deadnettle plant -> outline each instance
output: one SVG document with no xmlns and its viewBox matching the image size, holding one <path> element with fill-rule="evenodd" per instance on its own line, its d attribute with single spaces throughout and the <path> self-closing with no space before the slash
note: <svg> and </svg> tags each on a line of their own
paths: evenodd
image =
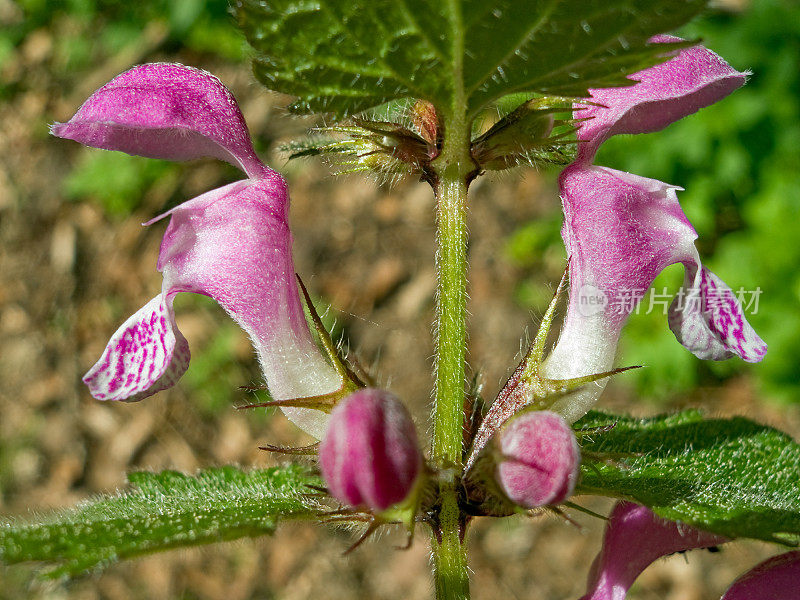
<svg viewBox="0 0 800 600">
<path fill-rule="evenodd" d="M 784 434 L 742 418 L 706 419 L 694 411 L 641 419 L 590 411 L 612 374 L 620 331 L 660 271 L 679 262 L 685 269 L 684 284 L 669 307 L 668 324 L 680 342 L 699 359 L 761 361 L 767 346 L 749 325 L 732 290 L 700 262 L 695 231 L 678 203 L 678 186 L 594 164 L 599 146 L 614 135 L 654 132 L 729 95 L 748 77 L 702 46 L 661 34 L 688 22 L 704 5 L 696 0 L 505 2 L 366 2 L 236 0 L 234 10 L 253 50 L 255 74 L 268 88 L 296 97 L 291 110 L 322 115 L 326 125 L 290 148 L 294 157 L 337 156 L 347 171 L 370 171 L 387 180 L 411 174 L 432 186 L 436 212 L 435 368 L 430 443 L 420 439 L 408 408 L 339 354 L 294 270 L 286 181 L 257 158 L 241 112 L 228 89 L 210 73 L 177 64 L 144 64 L 121 74 L 92 94 L 69 121 L 53 125 L 52 134 L 92 147 L 169 160 L 215 157 L 241 169 L 247 177 L 188 200 L 146 224 L 168 220 L 156 266 L 163 276 L 161 291 L 121 325 L 83 381 L 98 400 L 137 401 L 175 385 L 189 366 L 189 344 L 177 327 L 172 301 L 179 291 L 211 296 L 243 328 L 253 343 L 272 400 L 255 406 L 277 406 L 319 442 L 300 448 L 265 446 L 265 450 L 308 457 L 306 462 L 249 471 L 226 466 L 187 477 L 173 472 L 131 474 L 132 490 L 119 497 L 104 497 L 60 519 L 20 525 L 0 523 L 0 556 L 4 561 L 51 560 L 66 574 L 158 550 L 271 533 L 281 519 L 299 519 L 367 525 L 363 539 L 378 527 L 395 524 L 429 529 L 435 596 L 441 600 L 468 600 L 467 532 L 473 519 L 583 510 L 575 498 L 588 493 L 626 500 L 614 507 L 583 600 L 622 600 L 638 575 L 658 557 L 748 537 L 783 543 L 800 542 L 800 447 Z M 467 356 L 468 188 L 483 172 L 527 164 L 563 166 L 558 182 L 564 214 L 565 274 L 527 354 L 487 409 L 478 384 L 465 389 Z M 733 584 L 725 600 L 793 598 L 800 560 L 794 551 L 766 562 Z M 568 288 L 566 315 L 553 350 L 548 336 Z"/>
</svg>

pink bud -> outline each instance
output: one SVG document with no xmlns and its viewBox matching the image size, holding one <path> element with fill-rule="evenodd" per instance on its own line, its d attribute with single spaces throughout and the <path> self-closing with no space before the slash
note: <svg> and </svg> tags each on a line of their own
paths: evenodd
<svg viewBox="0 0 800 600">
<path fill-rule="evenodd" d="M 792 551 L 787 553 L 773 557 L 761 563 L 753 569 L 736 580 L 720 600 L 792 600 L 797 598 L 800 585 L 800 551 Z"/>
<path fill-rule="evenodd" d="M 402 403 L 394 395 L 382 390 L 367 388 L 354 393 L 338 403 L 331 414 L 327 432 L 319 447 L 319 462 L 322 475 L 332 496 L 351 506 L 363 505 L 375 511 L 381 511 L 405 499 L 413 489 L 422 467 L 422 458 L 414 425 L 410 415 Z"/>
<path fill-rule="evenodd" d="M 522 413 L 508 421 L 498 434 L 496 440 L 501 456 L 495 472 L 495 478 L 503 491 L 515 504 L 527 508 L 560 503 L 570 496 L 577 481 L 580 463 L 580 450 L 571 428 L 559 414 L 548 411 Z"/>
</svg>

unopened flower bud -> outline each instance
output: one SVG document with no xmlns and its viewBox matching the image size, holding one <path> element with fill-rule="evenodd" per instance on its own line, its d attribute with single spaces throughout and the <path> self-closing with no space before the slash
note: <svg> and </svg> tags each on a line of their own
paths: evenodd
<svg viewBox="0 0 800 600">
<path fill-rule="evenodd" d="M 332 496 L 344 503 L 353 506 L 364 506 L 378 513 L 406 499 L 413 490 L 422 470 L 422 459 L 414 424 L 406 408 L 394 395 L 382 390 L 368 388 L 353 393 L 340 402 L 331 413 L 327 432 L 319 447 L 319 462 L 322 475 Z"/>
<path fill-rule="evenodd" d="M 527 508 L 533 508 L 562 502 L 571 495 L 577 481 L 580 463 L 580 450 L 573 431 L 560 415 L 549 411 L 538 411 L 519 414 L 507 422 L 495 437 L 495 449 L 499 455 L 494 476 L 502 491 L 514 504 Z"/>
</svg>

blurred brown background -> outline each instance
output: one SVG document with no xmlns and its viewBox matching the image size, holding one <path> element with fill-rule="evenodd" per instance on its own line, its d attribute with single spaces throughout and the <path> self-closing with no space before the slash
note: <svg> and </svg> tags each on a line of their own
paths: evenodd
<svg viewBox="0 0 800 600">
<path fill-rule="evenodd" d="M 284 173 L 290 182 L 296 266 L 312 293 L 331 308 L 327 317 L 360 360 L 410 405 L 424 436 L 431 388 L 433 296 L 433 205 L 429 187 L 411 180 L 387 188 L 356 176 L 333 177 L 329 168 L 314 162 L 286 162 L 277 145 L 301 134 L 313 123 L 285 114 L 286 98 L 264 92 L 251 78 L 241 42 L 223 1 L 146 2 L 136 6 L 89 0 L 58 3 L 0 1 L 0 331 L 0 514 L 11 516 L 68 506 L 89 496 L 121 487 L 129 470 L 172 468 L 191 472 L 201 467 L 231 463 L 247 466 L 276 465 L 276 458 L 257 449 L 259 443 L 301 444 L 309 441 L 281 416 L 234 409 L 254 398 L 236 387 L 262 383 L 248 341 L 217 306 L 198 298 L 178 298 L 178 321 L 195 355 L 189 372 L 178 387 L 136 404 L 105 404 L 92 399 L 80 381 L 118 325 L 160 290 L 161 278 L 154 268 L 164 222 L 145 229 L 138 225 L 183 200 L 240 177 L 234 169 L 212 161 L 175 165 L 91 150 L 47 136 L 49 122 L 67 120 L 92 91 L 134 63 L 177 60 L 217 74 L 239 100 L 263 159 Z M 75 581 L 43 584 L 33 581 L 34 567 L 0 568 L 0 598 L 153 599 L 178 598 L 212 600 L 339 598 L 402 599 L 431 597 L 427 542 L 422 529 L 410 551 L 393 550 L 402 538 L 395 533 L 370 542 L 343 558 L 354 533 L 309 525 L 283 525 L 274 537 L 163 554 L 118 565 Z M 522 265 L 508 257 L 507 240 L 520 225 L 538 217 L 552 218 L 558 202 L 553 173 L 524 172 L 479 179 L 471 191 L 470 359 L 491 399 L 519 358 L 520 340 L 535 323 L 564 266 L 563 250 L 556 243 L 535 261 Z M 552 517 L 477 521 L 469 534 L 475 598 L 568 599 L 582 595 L 588 567 L 599 546 L 602 523 L 580 515 L 581 530 Z M 631 599 L 699 600 L 717 598 L 735 576 L 778 549 L 756 542 L 742 542 L 713 555 L 701 551 L 660 562 L 644 574 Z M 701 406 L 710 413 L 743 413 L 796 434 L 800 429 L 798 410 L 760 401 L 745 374 L 671 399 L 671 406 Z M 601 406 L 646 415 L 665 409 L 636 399 L 633 390 L 622 382 L 609 386 Z M 520 289 L 535 289 L 533 302 L 520 302 Z M 594 508 L 606 512 L 609 502 L 585 501 Z"/>
</svg>

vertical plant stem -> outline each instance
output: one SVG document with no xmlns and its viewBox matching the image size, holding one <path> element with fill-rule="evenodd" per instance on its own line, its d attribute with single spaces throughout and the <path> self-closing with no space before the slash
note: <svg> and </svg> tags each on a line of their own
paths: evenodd
<svg viewBox="0 0 800 600">
<path fill-rule="evenodd" d="M 436 538 L 432 539 L 433 562 L 436 600 L 468 600 L 470 596 L 468 570 L 465 549 L 460 538 L 458 527 L 445 529 L 443 525 L 441 543 Z M 452 501 L 455 505 L 451 508 L 457 513 L 458 508 L 455 504 L 456 497 L 454 492 L 444 497 L 444 503 Z M 442 511 L 443 515 L 447 507 L 443 505 Z"/>
<path fill-rule="evenodd" d="M 474 167 L 469 151 L 469 130 L 463 108 L 444 115 L 444 135 L 442 153 L 433 164 L 436 174 L 437 226 L 437 254 L 436 371 L 433 440 L 433 459 L 441 466 L 441 509 L 439 515 L 439 533 L 432 540 L 436 599 L 441 600 L 465 600 L 469 598 L 469 576 L 457 495 L 458 478 L 461 474 L 466 342 L 467 227 L 466 223 L 467 179 Z"/>
<path fill-rule="evenodd" d="M 455 466 L 461 464 L 466 340 L 466 251 L 467 243 L 466 210 L 467 188 L 465 180 L 466 174 L 461 172 L 459 161 L 452 161 L 438 174 L 439 180 L 436 191 L 437 207 L 437 324 L 435 402 L 433 454 L 440 462 Z"/>
<path fill-rule="evenodd" d="M 438 518 L 438 531 L 434 532 L 431 543 L 436 595 L 437 600 L 468 600 L 470 594 L 465 539 L 457 494 L 462 467 L 466 341 L 467 226 L 466 222 L 468 179 L 475 166 L 470 153 L 470 125 L 466 113 L 467 104 L 463 83 L 464 30 L 459 1 L 448 0 L 452 29 L 450 39 L 453 62 L 453 95 L 450 107 L 438 107 L 440 124 L 443 128 L 441 153 L 431 165 L 435 174 L 435 192 L 437 204 L 437 244 L 436 367 L 432 458 L 440 468 L 440 494 L 441 506 Z"/>
</svg>

